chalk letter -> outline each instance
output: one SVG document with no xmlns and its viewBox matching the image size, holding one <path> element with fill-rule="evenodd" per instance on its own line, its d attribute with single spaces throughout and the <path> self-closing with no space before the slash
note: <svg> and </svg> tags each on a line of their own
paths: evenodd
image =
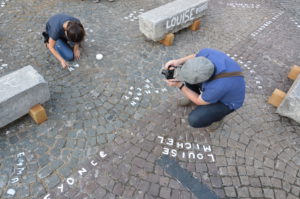
<svg viewBox="0 0 300 199">
<path fill-rule="evenodd" d="M 22 157 L 20 156 L 25 156 L 25 154 L 26 153 L 22 152 L 17 154 L 17 158 Z"/>
<path fill-rule="evenodd" d="M 200 149 L 199 144 L 193 144 L 193 149 L 201 150 Z"/>
<path fill-rule="evenodd" d="M 183 148 L 184 147 L 183 143 L 181 143 L 177 142 L 176 147 L 179 148 Z"/>
<path fill-rule="evenodd" d="M 69 185 L 73 185 L 74 183 L 74 179 L 73 178 L 69 178 L 68 177 L 67 182 Z"/>
<path fill-rule="evenodd" d="M 185 158 L 185 152 L 182 152 L 182 158 Z"/>
<path fill-rule="evenodd" d="M 161 139 L 161 142 L 160 142 L 162 145 L 164 138 L 161 136 L 157 136 L 157 138 Z"/>
<path fill-rule="evenodd" d="M 83 173 L 87 172 L 88 171 L 84 168 L 80 169 L 82 170 L 78 170 L 78 172 L 82 177 Z"/>
<path fill-rule="evenodd" d="M 17 168 L 18 172 L 17 170 L 17 175 L 21 175 L 25 168 L 24 167 L 22 168 Z"/>
<path fill-rule="evenodd" d="M 52 199 L 48 197 L 51 195 L 49 194 L 46 195 L 46 197 L 45 195 L 43 199 Z"/>
<path fill-rule="evenodd" d="M 166 29 L 168 29 L 172 27 L 169 25 L 169 19 L 166 24 Z"/>
<path fill-rule="evenodd" d="M 190 10 L 186 10 L 184 13 L 184 23 L 188 23 L 186 22 L 189 21 L 189 17 L 188 12 Z"/>
<path fill-rule="evenodd" d="M 99 163 L 96 162 L 95 163 L 93 159 L 90 163 L 94 166 L 95 166 Z"/>
<path fill-rule="evenodd" d="M 16 177 L 12 179 L 11 180 L 12 185 L 13 184 L 19 181 L 19 179 L 20 178 Z"/>
<path fill-rule="evenodd" d="M 203 159 L 203 154 L 199 153 L 198 152 L 197 157 L 199 160 Z"/>
<path fill-rule="evenodd" d="M 171 138 L 167 138 L 167 140 L 166 144 L 172 146 L 174 142 L 175 141 Z"/>
<path fill-rule="evenodd" d="M 164 147 L 163 150 L 162 154 L 167 155 L 169 154 L 169 149 Z"/>
<path fill-rule="evenodd" d="M 216 162 L 215 161 L 213 154 L 208 154 L 207 156 L 211 157 L 212 158 L 212 162 Z"/>
<path fill-rule="evenodd" d="M 211 148 L 209 144 L 207 147 L 204 145 L 203 146 L 204 152 L 211 152 Z"/>
<path fill-rule="evenodd" d="M 191 155 L 194 160 L 195 158 L 195 154 L 193 152 L 189 152 L 188 155 L 189 160 L 191 157 Z"/>
<path fill-rule="evenodd" d="M 171 21 L 171 27 L 174 27 L 176 24 L 176 17 L 173 17 Z"/>
<path fill-rule="evenodd" d="M 23 159 L 18 159 L 17 162 L 18 160 L 18 164 L 15 165 L 19 166 L 23 166 L 24 159 L 23 161 Z"/>
<path fill-rule="evenodd" d="M 176 16 L 177 25 L 180 25 L 183 21 L 184 17 L 184 13 L 180 14 L 182 15 Z"/>
<path fill-rule="evenodd" d="M 185 146 L 187 150 L 191 149 L 191 143 L 185 143 Z"/>
<path fill-rule="evenodd" d="M 177 151 L 174 149 L 171 150 L 171 155 L 172 157 L 176 157 L 177 155 Z"/>
<path fill-rule="evenodd" d="M 191 8 L 190 13 L 189 20 L 193 20 L 194 19 L 193 14 L 193 10 L 196 8 Z"/>
<path fill-rule="evenodd" d="M 61 184 L 61 186 L 56 187 L 59 189 L 60 189 L 61 192 L 63 192 L 63 184 Z"/>
</svg>

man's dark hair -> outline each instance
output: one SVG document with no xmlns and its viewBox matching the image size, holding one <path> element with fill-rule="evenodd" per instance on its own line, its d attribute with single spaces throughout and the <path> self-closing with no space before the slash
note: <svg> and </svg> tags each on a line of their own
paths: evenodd
<svg viewBox="0 0 300 199">
<path fill-rule="evenodd" d="M 85 31 L 82 24 L 78 22 L 76 22 L 70 21 L 67 26 L 66 35 L 68 39 L 69 40 L 73 42 L 78 43 L 82 41 L 83 41 L 85 35 Z"/>
</svg>

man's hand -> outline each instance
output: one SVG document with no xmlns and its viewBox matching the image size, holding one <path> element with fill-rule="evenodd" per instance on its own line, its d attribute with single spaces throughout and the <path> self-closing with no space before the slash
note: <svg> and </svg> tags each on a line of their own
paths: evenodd
<svg viewBox="0 0 300 199">
<path fill-rule="evenodd" d="M 79 47 L 74 47 L 74 56 L 76 60 L 79 60 L 80 58 L 80 52 Z"/>
<path fill-rule="evenodd" d="M 172 60 L 168 61 L 165 65 L 164 68 L 167 69 L 171 66 L 179 66 L 181 64 L 179 60 Z"/>
<path fill-rule="evenodd" d="M 183 83 L 175 79 L 164 79 L 164 80 L 167 84 L 169 86 L 178 87 L 179 88 L 182 84 Z"/>
<path fill-rule="evenodd" d="M 69 67 L 69 63 L 64 60 L 61 61 L 61 66 L 65 69 Z"/>
<path fill-rule="evenodd" d="M 165 65 L 164 68 L 167 69 L 170 67 L 168 66 L 178 66 L 183 65 L 186 61 L 195 57 L 197 55 L 193 54 L 190 54 L 192 55 L 189 55 L 185 57 L 179 59 L 173 60 L 168 61 Z"/>
</svg>

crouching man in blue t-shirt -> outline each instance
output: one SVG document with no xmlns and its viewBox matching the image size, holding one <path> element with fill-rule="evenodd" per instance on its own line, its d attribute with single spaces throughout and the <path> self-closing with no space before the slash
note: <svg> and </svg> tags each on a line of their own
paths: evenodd
<svg viewBox="0 0 300 199">
<path fill-rule="evenodd" d="M 165 69 L 174 70 L 174 78 L 165 80 L 169 86 L 173 86 L 178 87 L 187 99 L 180 100 L 178 104 L 184 106 L 191 104 L 192 102 L 198 106 L 189 114 L 188 121 L 191 126 L 197 128 L 206 127 L 210 125 L 214 122 L 219 121 L 224 117 L 242 106 L 245 96 L 245 82 L 241 72 L 241 69 L 237 62 L 233 60 L 224 53 L 213 49 L 206 48 L 201 50 L 198 54 L 193 54 L 179 59 L 168 61 L 165 65 Z"/>
</svg>

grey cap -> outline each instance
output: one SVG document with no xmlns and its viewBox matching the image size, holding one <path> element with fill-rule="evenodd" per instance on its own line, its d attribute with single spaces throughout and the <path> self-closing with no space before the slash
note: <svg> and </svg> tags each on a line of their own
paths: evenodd
<svg viewBox="0 0 300 199">
<path fill-rule="evenodd" d="M 184 63 L 182 67 L 178 68 L 175 69 L 175 71 L 174 78 L 181 81 L 184 81 L 190 84 L 196 84 L 201 83 L 206 81 L 213 75 L 214 71 L 214 64 L 208 59 L 204 57 L 200 56 L 201 57 L 196 57 L 188 60 Z"/>
</svg>

